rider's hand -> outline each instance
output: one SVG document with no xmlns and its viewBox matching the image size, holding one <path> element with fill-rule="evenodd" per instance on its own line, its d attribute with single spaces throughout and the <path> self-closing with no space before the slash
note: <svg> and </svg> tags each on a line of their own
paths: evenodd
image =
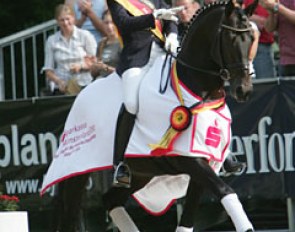
<svg viewBox="0 0 295 232">
<path fill-rule="evenodd" d="M 153 11 L 153 15 L 155 19 L 159 19 L 175 21 L 176 23 L 178 20 L 178 18 L 176 16 L 176 12 L 172 11 L 174 10 L 168 9 L 157 9 Z"/>
<path fill-rule="evenodd" d="M 177 36 L 177 34 L 175 33 L 171 33 L 166 37 L 165 46 L 166 51 L 170 52 L 174 55 L 178 54 L 177 53 L 177 49 L 179 46 L 179 42 Z"/>
</svg>

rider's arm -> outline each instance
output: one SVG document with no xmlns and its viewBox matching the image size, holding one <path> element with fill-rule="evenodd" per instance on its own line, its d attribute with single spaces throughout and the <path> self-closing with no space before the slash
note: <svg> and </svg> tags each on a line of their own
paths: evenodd
<svg viewBox="0 0 295 232">
<path fill-rule="evenodd" d="M 153 15 L 154 14 L 149 14 L 138 16 L 135 17 L 129 14 L 126 9 L 125 9 L 119 4 L 113 0 L 107 0 L 108 6 L 110 11 L 112 15 L 112 18 L 114 22 L 120 31 L 124 31 L 124 33 L 132 33 L 130 32 L 145 30 L 143 29 L 155 28 L 155 19 Z"/>
<path fill-rule="evenodd" d="M 178 33 L 178 27 L 175 21 L 167 20 L 163 20 L 163 31 L 166 36 L 170 34 L 171 33 L 179 34 Z M 167 9 L 171 7 L 163 0 L 160 0 L 160 8 L 167 8 Z"/>
</svg>

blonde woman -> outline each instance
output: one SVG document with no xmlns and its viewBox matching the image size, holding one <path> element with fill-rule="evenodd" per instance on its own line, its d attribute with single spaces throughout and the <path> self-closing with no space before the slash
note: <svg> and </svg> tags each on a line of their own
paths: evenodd
<svg viewBox="0 0 295 232">
<path fill-rule="evenodd" d="M 94 61 L 97 47 L 96 39 L 87 30 L 80 29 L 75 26 L 75 17 L 72 8 L 63 4 L 61 4 L 56 7 L 55 14 L 55 18 L 60 29 L 60 30 L 49 37 L 46 43 L 45 54 L 45 63 L 42 70 L 45 71 L 46 77 L 52 84 L 53 95 L 68 94 L 77 94 L 80 90 L 82 88 L 87 85 L 92 81 L 92 77 L 90 71 L 91 64 L 84 59 L 92 58 Z"/>
</svg>

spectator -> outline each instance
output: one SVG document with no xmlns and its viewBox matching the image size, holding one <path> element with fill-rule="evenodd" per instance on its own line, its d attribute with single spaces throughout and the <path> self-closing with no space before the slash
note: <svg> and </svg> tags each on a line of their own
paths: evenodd
<svg viewBox="0 0 295 232">
<path fill-rule="evenodd" d="M 267 31 L 272 32 L 276 30 L 278 31 L 279 43 L 280 56 L 279 75 L 284 76 L 295 76 L 295 45 L 294 41 L 295 31 L 295 0 L 282 0 L 279 2 L 272 0 L 260 0 L 260 4 L 269 12 L 269 16 L 268 16 L 264 26 Z"/>
<path fill-rule="evenodd" d="M 184 6 L 185 8 L 177 13 L 179 19 L 178 30 L 179 35 L 181 36 L 186 29 L 188 24 L 195 13 L 200 7 L 200 4 L 194 0 L 172 0 L 172 6 L 175 7 Z"/>
<path fill-rule="evenodd" d="M 252 46 L 249 52 L 249 71 L 252 78 L 256 78 L 256 71 L 253 64 L 253 60 L 255 60 L 257 53 L 259 45 L 260 32 L 258 28 L 258 27 L 255 22 L 251 21 L 250 22 L 251 26 L 253 30 L 253 36 L 254 38 Z"/>
<path fill-rule="evenodd" d="M 204 5 L 208 5 L 215 2 L 215 1 L 219 1 L 217 0 L 204 0 Z M 238 0 L 237 3 L 239 2 Z"/>
<path fill-rule="evenodd" d="M 107 36 L 102 39 L 99 44 L 97 50 L 97 61 L 91 68 L 91 73 L 94 78 L 105 77 L 114 71 L 119 61 L 120 51 L 121 53 L 121 47 L 115 27 L 109 10 L 106 10 L 103 14 L 102 18 L 106 28 Z"/>
<path fill-rule="evenodd" d="M 75 24 L 79 27 L 86 30 L 90 31 L 94 36 L 97 42 L 98 43 L 102 38 L 102 37 L 106 35 L 106 30 L 102 21 L 102 16 L 103 12 L 107 9 L 106 1 L 104 0 L 65 0 L 65 3 L 73 7 L 75 14 L 76 20 Z"/>
<path fill-rule="evenodd" d="M 177 25 L 170 20 L 177 20 L 175 12 L 168 9 L 163 9 L 169 6 L 162 0 L 144 1 L 112 0 L 108 0 L 107 2 L 114 21 L 122 38 L 123 43 L 123 47 L 119 63 L 116 70 L 118 74 L 122 77 L 123 95 L 123 104 L 118 117 L 117 126 L 115 137 L 114 158 L 114 163 L 117 168 L 114 177 L 114 184 L 121 185 L 129 188 L 130 176 L 127 165 L 122 164 L 124 155 L 134 123 L 138 107 L 138 91 L 141 81 L 145 74 L 152 64 L 155 58 L 163 54 L 163 46 L 175 53 L 178 46 L 177 33 Z M 161 26 L 158 19 L 163 19 L 163 31 L 161 31 Z"/>
<path fill-rule="evenodd" d="M 256 56 L 253 62 L 255 73 L 257 79 L 262 78 L 268 78 L 275 77 L 276 73 L 274 61 L 274 55 L 272 47 L 272 45 L 274 41 L 274 37 L 273 33 L 267 32 L 265 29 L 264 24 L 269 14 L 261 5 L 258 5 L 254 12 L 254 14 L 249 18 L 254 22 L 255 22 L 258 27 L 260 34 L 258 48 Z M 254 0 L 244 0 L 244 6 L 246 7 L 253 3 Z"/>
<path fill-rule="evenodd" d="M 53 84 L 53 95 L 65 94 L 76 94 L 80 91 L 81 87 L 85 86 L 92 81 L 92 77 L 89 71 L 90 69 L 90 63 L 83 60 L 88 57 L 94 57 L 96 52 L 97 44 L 90 32 L 77 28 L 74 24 L 74 13 L 70 7 L 63 4 L 61 4 L 56 7 L 55 14 L 55 18 L 60 29 L 60 30 L 49 37 L 46 43 L 45 54 L 45 63 L 42 71 L 45 71 L 47 79 Z"/>
</svg>

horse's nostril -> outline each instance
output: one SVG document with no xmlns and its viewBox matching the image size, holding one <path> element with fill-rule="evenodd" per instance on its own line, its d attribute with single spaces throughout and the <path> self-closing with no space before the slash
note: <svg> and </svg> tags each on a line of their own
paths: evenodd
<svg viewBox="0 0 295 232">
<path fill-rule="evenodd" d="M 239 85 L 236 89 L 236 96 L 237 100 L 243 102 L 248 100 L 250 95 L 251 95 L 252 91 L 252 88 L 248 88 L 242 85 L 240 87 Z"/>
</svg>

